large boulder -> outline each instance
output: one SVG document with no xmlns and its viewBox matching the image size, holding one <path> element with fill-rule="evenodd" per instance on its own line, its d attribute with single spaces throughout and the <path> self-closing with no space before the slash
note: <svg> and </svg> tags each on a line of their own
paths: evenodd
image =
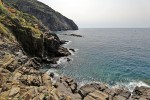
<svg viewBox="0 0 150 100">
<path fill-rule="evenodd" d="M 90 93 L 94 92 L 96 90 L 103 91 L 108 88 L 106 85 L 102 84 L 94 83 L 90 83 L 92 84 L 87 84 L 81 87 L 79 91 L 79 93 L 82 97 L 83 98 Z"/>
<path fill-rule="evenodd" d="M 136 87 L 133 92 L 132 95 L 133 93 L 132 98 L 134 99 L 147 100 L 149 100 L 150 98 L 150 88 L 148 87 L 140 86 L 142 87 Z"/>
<path fill-rule="evenodd" d="M 89 93 L 90 96 L 96 99 L 101 100 L 109 100 L 109 98 L 108 94 L 105 93 L 98 90 L 93 91 L 95 92 Z"/>
<path fill-rule="evenodd" d="M 12 87 L 12 89 L 10 91 L 9 95 L 10 97 L 14 97 L 16 95 L 20 92 L 20 88 L 18 87 Z"/>
</svg>

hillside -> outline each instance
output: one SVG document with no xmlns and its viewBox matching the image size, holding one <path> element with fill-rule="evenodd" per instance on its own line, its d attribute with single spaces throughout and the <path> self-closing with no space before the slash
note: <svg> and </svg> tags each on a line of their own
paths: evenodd
<svg viewBox="0 0 150 100">
<path fill-rule="evenodd" d="M 39 67 L 40 69 L 42 63 L 55 63 L 55 59 L 62 56 L 66 56 L 70 54 L 69 51 L 61 46 L 61 42 L 57 36 L 56 34 L 52 33 L 48 30 L 45 27 L 40 21 L 33 16 L 30 15 L 26 13 L 21 12 L 11 7 L 4 3 L 4 4 L 0 1 L 0 100 L 49 100 L 47 97 L 54 98 L 56 97 L 56 88 L 52 86 L 52 84 L 51 77 L 47 74 L 40 71 L 39 72 Z M 50 100 L 54 100 L 55 99 L 50 99 Z M 61 95 L 64 96 L 66 95 Z"/>
<path fill-rule="evenodd" d="M 26 13 L 28 13 L 34 16 L 40 20 L 41 20 L 43 24 L 49 28 L 50 30 L 54 31 L 69 30 L 77 30 L 78 28 L 76 24 L 71 20 L 67 18 L 58 12 L 54 10 L 50 7 L 36 0 L 5 0 L 5 4 L 6 2 L 8 3 L 18 9 L 18 10 L 22 11 Z"/>
</svg>

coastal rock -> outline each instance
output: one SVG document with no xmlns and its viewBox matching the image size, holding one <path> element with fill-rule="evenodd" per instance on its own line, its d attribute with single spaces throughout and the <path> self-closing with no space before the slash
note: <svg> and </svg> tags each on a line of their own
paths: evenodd
<svg viewBox="0 0 150 100">
<path fill-rule="evenodd" d="M 122 91 L 119 95 L 124 97 L 128 99 L 131 95 L 131 92 L 126 90 L 122 90 Z"/>
<path fill-rule="evenodd" d="M 119 97 L 115 97 L 117 98 L 121 98 L 120 97 L 121 96 L 127 99 L 131 96 L 131 92 L 127 90 L 123 89 L 113 88 L 114 89 L 108 88 L 105 90 L 103 91 L 113 97 L 115 96 L 119 96 Z"/>
<path fill-rule="evenodd" d="M 82 35 L 74 34 L 59 34 L 62 35 L 70 36 L 79 37 L 84 37 Z"/>
<path fill-rule="evenodd" d="M 94 98 L 88 95 L 82 100 L 96 100 Z"/>
<path fill-rule="evenodd" d="M 50 86 L 51 88 L 52 84 L 51 79 L 49 75 L 45 73 L 45 74 L 42 75 L 42 79 L 45 86 Z"/>
<path fill-rule="evenodd" d="M 87 85 L 82 86 L 79 91 L 79 93 L 82 97 L 83 98 L 89 93 L 90 93 L 96 90 L 96 88 L 89 84 L 85 84 Z"/>
<path fill-rule="evenodd" d="M 115 100 L 126 100 L 128 99 L 122 96 L 118 95 L 119 96 L 116 96 L 112 99 Z"/>
<path fill-rule="evenodd" d="M 132 95 L 133 93 L 132 98 L 134 99 L 145 100 L 149 100 L 150 98 L 150 88 L 148 87 L 140 86 L 142 87 L 136 87 L 133 92 Z"/>
<path fill-rule="evenodd" d="M 97 90 L 94 91 L 94 92 L 87 94 L 96 99 L 103 100 L 109 100 L 109 98 L 108 94 L 105 93 Z"/>
<path fill-rule="evenodd" d="M 70 42 L 65 40 L 60 40 L 60 44 L 62 45 L 68 43 L 66 42 Z"/>
<path fill-rule="evenodd" d="M 69 50 L 70 50 L 74 52 L 75 52 L 75 49 L 70 48 Z"/>
<path fill-rule="evenodd" d="M 84 37 L 82 35 L 72 34 L 70 34 L 70 36 L 80 37 Z"/>
<path fill-rule="evenodd" d="M 12 87 L 12 89 L 10 91 L 9 95 L 10 97 L 14 97 L 16 95 L 20 92 L 20 88 L 18 87 Z"/>
<path fill-rule="evenodd" d="M 68 49 L 63 47 L 59 47 L 58 52 L 56 55 L 58 57 L 68 56 L 72 54 L 68 51 Z"/>
<path fill-rule="evenodd" d="M 8 91 L 9 90 L 8 86 L 4 85 L 1 87 L 1 92 Z"/>
<path fill-rule="evenodd" d="M 70 86 L 72 93 L 75 93 L 77 89 L 78 85 L 77 87 L 77 83 L 75 83 Z"/>
<path fill-rule="evenodd" d="M 24 100 L 31 100 L 32 97 L 31 94 L 27 94 L 24 96 Z"/>
<path fill-rule="evenodd" d="M 32 57 L 37 57 L 43 59 L 45 58 L 50 59 L 57 57 L 61 57 L 71 55 L 67 48 L 61 47 L 60 41 L 57 35 L 48 30 L 45 30 L 43 33 L 40 29 L 36 29 L 31 26 L 27 27 L 23 26 L 21 23 L 21 22 L 16 21 L 17 17 L 15 18 L 13 18 L 9 16 L 8 15 L 7 19 L 10 23 L 9 26 L 7 25 L 9 24 L 4 21 L 2 22 L 4 25 L 9 27 L 9 28 L 12 32 L 13 36 L 15 36 L 15 37 L 20 44 L 23 49 L 25 52 L 27 54 Z M 28 59 L 25 58 L 28 58 L 21 53 L 23 52 L 18 52 L 19 60 L 22 64 L 23 63 Z M 14 58 L 10 59 L 8 63 L 6 63 L 3 65 L 4 67 L 9 65 L 12 61 L 13 63 L 13 59 Z M 31 17 L 30 21 L 32 19 Z M 34 18 L 33 20 L 35 20 Z M 38 21 L 37 23 L 39 23 Z"/>
</svg>

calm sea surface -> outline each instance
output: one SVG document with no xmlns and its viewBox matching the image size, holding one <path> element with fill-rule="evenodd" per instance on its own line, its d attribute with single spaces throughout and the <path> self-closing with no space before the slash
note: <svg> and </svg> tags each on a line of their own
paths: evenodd
<svg viewBox="0 0 150 100">
<path fill-rule="evenodd" d="M 73 59 L 73 61 L 69 62 L 69 63 L 61 61 L 62 62 L 59 66 L 58 73 L 61 74 L 70 76 L 75 79 L 79 82 L 85 82 L 98 81 L 107 83 L 110 85 L 125 84 L 123 83 L 130 84 L 137 84 L 142 84 L 147 83 L 145 84 L 150 84 L 150 29 L 109 29 L 105 28 L 107 29 L 82 29 L 75 31 L 71 31 L 57 32 L 57 34 L 79 34 L 83 36 L 84 37 L 75 37 L 71 36 L 59 35 L 60 39 L 68 40 L 72 42 L 71 43 L 67 45 L 65 45 L 65 47 L 78 49 L 76 53 L 73 53 L 75 54 L 69 57 Z"/>
</svg>

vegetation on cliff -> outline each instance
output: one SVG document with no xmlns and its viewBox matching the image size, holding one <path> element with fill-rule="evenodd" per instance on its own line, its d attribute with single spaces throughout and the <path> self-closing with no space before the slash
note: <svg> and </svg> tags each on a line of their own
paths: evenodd
<svg viewBox="0 0 150 100">
<path fill-rule="evenodd" d="M 0 10 L 1 15 L 0 17 L 1 33 L 4 37 L 5 34 L 8 37 L 8 33 L 12 33 L 13 34 L 9 34 L 9 39 L 10 37 L 10 36 L 14 36 L 16 39 L 20 44 L 24 51 L 30 56 L 35 57 L 39 57 L 43 59 L 44 57 L 50 59 L 55 57 L 66 56 L 70 54 L 66 49 L 60 46 L 61 42 L 57 36 L 56 34 L 50 32 L 38 19 L 33 16 L 26 13 L 21 12 L 14 8 L 7 5 L 8 4 L 3 4 L 5 5 L 4 7 L 1 3 Z"/>
<path fill-rule="evenodd" d="M 54 33 L 50 33 L 36 18 L 30 15 L 21 12 L 5 4 L 3 5 L 0 1 L 0 100 L 49 100 L 54 100 L 58 98 L 63 97 L 67 98 L 68 97 L 58 92 L 54 86 L 52 86 L 51 78 L 48 74 L 40 72 L 39 69 L 41 67 L 40 60 L 44 58 L 43 57 L 42 55 L 47 56 L 50 58 L 63 55 L 63 53 L 59 52 L 60 48 L 62 48 L 60 45 L 60 41 L 58 37 Z M 43 36 L 45 31 L 46 31 L 45 36 Z M 48 52 L 51 50 L 53 52 Z M 57 96 L 58 94 L 59 93 L 59 97 Z M 43 50 L 44 48 L 44 52 L 43 54 Z"/>
<path fill-rule="evenodd" d="M 71 20 L 67 18 L 58 12 L 54 10 L 48 6 L 36 0 L 5 0 L 5 2 L 10 4 L 12 6 L 19 10 L 30 14 L 34 16 L 40 20 L 41 20 L 43 24 L 49 28 L 50 30 L 54 31 L 69 30 L 77 30 L 78 28 L 76 24 Z"/>
</svg>

